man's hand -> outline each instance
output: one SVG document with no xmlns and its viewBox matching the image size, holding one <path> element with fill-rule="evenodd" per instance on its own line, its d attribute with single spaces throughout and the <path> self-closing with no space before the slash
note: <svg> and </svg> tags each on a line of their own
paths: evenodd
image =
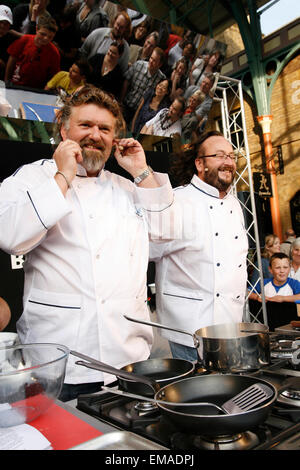
<svg viewBox="0 0 300 470">
<path fill-rule="evenodd" d="M 140 175 L 147 167 L 145 153 L 141 144 L 136 140 L 132 138 L 127 138 L 125 139 L 115 140 L 115 156 L 117 160 L 119 165 L 130 174 L 134 178 Z"/>
<path fill-rule="evenodd" d="M 77 163 L 82 163 L 82 157 L 81 148 L 77 142 L 67 139 L 59 144 L 53 155 L 53 157 L 56 163 L 58 171 L 62 172 L 65 176 L 70 184 L 75 177 L 77 168 Z M 66 194 L 68 187 L 62 175 L 56 173 L 55 178 L 57 183 L 61 189 L 64 195 Z"/>
<path fill-rule="evenodd" d="M 140 176 L 148 167 L 147 165 L 145 153 L 141 144 L 136 140 L 132 138 L 128 138 L 126 139 L 115 139 L 114 143 L 115 145 L 115 156 L 119 165 L 125 170 L 134 178 Z M 148 177 L 140 183 L 141 187 L 153 188 L 160 187 L 152 173 Z"/>
</svg>

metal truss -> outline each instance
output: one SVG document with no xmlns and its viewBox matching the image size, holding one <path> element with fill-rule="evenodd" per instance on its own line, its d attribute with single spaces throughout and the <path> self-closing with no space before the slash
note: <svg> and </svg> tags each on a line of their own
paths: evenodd
<svg viewBox="0 0 300 470">
<path fill-rule="evenodd" d="M 219 102 L 221 111 L 222 129 L 225 138 L 231 142 L 233 147 L 237 154 L 237 171 L 235 181 L 231 191 L 236 197 L 241 187 L 248 195 L 245 200 L 239 199 L 243 209 L 244 215 L 247 220 L 246 226 L 248 238 L 256 248 L 253 251 L 249 250 L 247 261 L 247 266 L 248 272 L 255 270 L 258 272 L 258 280 L 253 286 L 248 278 L 247 285 L 248 292 L 245 304 L 244 313 L 244 321 L 262 322 L 268 325 L 266 306 L 263 284 L 262 266 L 260 252 L 260 244 L 257 220 L 251 168 L 251 164 L 247 136 L 243 96 L 242 81 L 220 75 L 217 88 L 215 101 Z M 249 306 L 248 298 L 250 293 L 254 291 L 259 282 L 261 289 L 262 304 L 258 312 L 251 312 Z M 257 256 L 257 260 L 258 268 L 253 262 L 254 256 Z"/>
</svg>

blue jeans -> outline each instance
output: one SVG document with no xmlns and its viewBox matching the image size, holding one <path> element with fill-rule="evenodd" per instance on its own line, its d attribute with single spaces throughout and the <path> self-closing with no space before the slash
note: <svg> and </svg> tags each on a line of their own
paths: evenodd
<svg viewBox="0 0 300 470">
<path fill-rule="evenodd" d="M 198 356 L 197 349 L 195 348 L 183 345 L 170 341 L 169 340 L 169 344 L 173 358 L 183 359 L 185 360 L 194 361 L 198 361 Z"/>
</svg>

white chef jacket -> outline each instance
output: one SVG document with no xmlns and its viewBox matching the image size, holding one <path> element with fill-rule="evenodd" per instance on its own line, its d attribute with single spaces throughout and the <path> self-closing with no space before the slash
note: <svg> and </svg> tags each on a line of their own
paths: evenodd
<svg viewBox="0 0 300 470">
<path fill-rule="evenodd" d="M 148 320 L 146 281 L 149 251 L 148 227 L 144 211 L 140 210 L 141 204 L 146 208 L 153 204 L 162 209 L 172 204 L 173 194 L 167 175 L 156 173 L 157 179 L 162 186 L 154 189 L 138 188 L 129 180 L 104 170 L 95 178 L 87 177 L 84 169 L 79 164 L 77 174 L 65 199 L 54 178 L 57 168 L 53 159 L 40 161 L 23 166 L 3 182 L 0 189 L 0 247 L 6 252 L 17 255 L 25 253 L 24 312 L 16 324 L 21 343 L 51 342 L 61 344 L 114 366 L 119 367 L 148 358 L 153 340 L 151 327 L 135 324 L 123 318 L 125 314 Z M 116 378 L 75 364 L 76 358 L 69 356 L 65 383 L 86 383 L 104 380 L 107 384 Z"/>
<path fill-rule="evenodd" d="M 187 332 L 194 333 L 200 328 L 209 325 L 242 321 L 243 307 L 245 299 L 247 275 L 246 266 L 246 260 L 248 245 L 244 224 L 243 214 L 238 200 L 232 194 L 227 194 L 223 199 L 219 199 L 219 190 L 207 184 L 194 175 L 190 184 L 175 189 L 175 203 L 180 204 L 185 215 L 185 231 L 183 238 L 159 245 L 150 243 L 150 259 L 156 262 L 156 302 L 158 322 L 164 325 L 181 329 Z M 184 334 L 165 330 L 159 330 L 160 334 L 169 340 L 188 346 L 194 346 L 192 337 Z"/>
</svg>

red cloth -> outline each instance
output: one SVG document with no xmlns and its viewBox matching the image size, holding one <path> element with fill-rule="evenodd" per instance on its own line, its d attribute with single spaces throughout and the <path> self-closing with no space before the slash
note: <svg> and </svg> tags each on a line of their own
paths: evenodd
<svg viewBox="0 0 300 470">
<path fill-rule="evenodd" d="M 176 44 L 183 38 L 179 36 L 174 34 L 169 34 L 169 36 L 167 42 L 167 46 L 165 50 L 165 54 L 167 55 L 170 49 L 176 45 Z"/>
<path fill-rule="evenodd" d="M 60 69 L 60 53 L 54 44 L 50 43 L 37 49 L 34 41 L 35 35 L 23 35 L 21 38 L 15 41 L 8 47 L 7 52 L 18 60 L 11 80 L 14 84 L 22 86 L 22 85 L 34 88 L 43 88 L 47 83 Z"/>
</svg>

